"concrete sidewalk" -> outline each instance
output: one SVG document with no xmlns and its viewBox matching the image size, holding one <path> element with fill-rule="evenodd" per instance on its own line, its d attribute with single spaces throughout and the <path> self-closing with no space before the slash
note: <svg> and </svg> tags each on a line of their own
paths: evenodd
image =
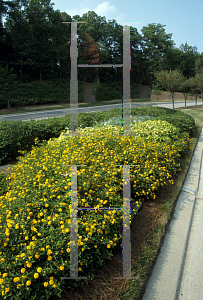
<svg viewBox="0 0 203 300">
<path fill-rule="evenodd" d="M 203 300 L 203 127 L 192 158 L 190 167 L 177 202 L 173 216 L 165 237 L 164 241 L 150 277 L 147 282 L 145 292 L 142 300 Z"/>
</svg>

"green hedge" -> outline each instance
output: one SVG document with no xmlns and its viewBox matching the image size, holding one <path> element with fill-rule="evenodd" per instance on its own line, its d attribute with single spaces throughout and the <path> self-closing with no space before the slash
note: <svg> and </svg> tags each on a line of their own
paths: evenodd
<svg viewBox="0 0 203 300">
<path fill-rule="evenodd" d="M 4 121 L 0 122 L 0 130 L 1 134 L 0 147 L 0 163 L 5 164 L 19 156 L 18 150 L 31 151 L 34 140 L 37 136 L 40 142 L 47 141 L 51 138 L 58 138 L 63 130 L 67 127 L 70 128 L 70 115 L 66 115 L 63 117 L 56 117 L 37 121 L 33 120 L 24 122 L 22 121 Z M 179 111 L 166 108 L 147 106 L 139 106 L 141 107 L 131 108 L 131 115 L 146 115 L 153 116 L 157 119 L 168 121 L 170 123 L 179 128 L 180 132 L 188 132 L 190 137 L 195 127 L 195 122 L 192 117 Z M 82 128 L 93 126 L 97 121 L 99 123 L 110 119 L 113 117 L 122 116 L 122 109 L 116 108 L 108 111 L 87 113 L 80 113 L 78 116 L 78 126 Z"/>
<path fill-rule="evenodd" d="M 29 85 L 25 84 L 19 84 L 14 88 L 9 91 L 9 101 L 11 108 L 21 106 L 26 106 L 46 104 L 70 103 L 70 81 L 66 79 L 62 79 L 60 80 L 45 81 L 39 82 L 34 82 Z M 113 83 L 105 83 L 97 89 L 95 97 L 97 101 L 103 101 L 107 100 L 122 99 L 123 95 L 123 91 L 122 89 L 123 85 L 122 82 Z M 84 102 L 84 85 L 83 81 L 78 81 L 78 103 Z M 8 100 L 8 96 L 3 90 L 0 95 L 0 109 L 7 108 Z M 131 98 L 135 99 L 139 97 L 139 86 L 135 83 L 131 83 Z"/>
</svg>

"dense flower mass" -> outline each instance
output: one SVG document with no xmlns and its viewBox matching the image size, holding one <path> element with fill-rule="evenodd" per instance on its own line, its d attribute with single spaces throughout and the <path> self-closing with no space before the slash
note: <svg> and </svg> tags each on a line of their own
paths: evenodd
<svg viewBox="0 0 203 300">
<path fill-rule="evenodd" d="M 155 199 L 159 188 L 169 182 L 173 183 L 170 178 L 180 169 L 179 157 L 187 149 L 189 135 L 185 133 L 180 135 L 178 129 L 164 121 L 148 120 L 144 123 L 140 121 L 132 124 L 132 136 L 126 136 L 122 135 L 121 127 L 102 124 L 100 127 L 79 129 L 77 137 L 62 133 L 59 139 L 52 139 L 41 147 L 33 147 L 32 151 L 21 158 L 14 172 L 10 177 L 9 191 L 0 198 L 0 292 L 5 298 L 22 299 L 32 298 L 33 294 L 42 296 L 46 299 L 61 292 L 66 282 L 61 277 L 70 277 L 70 256 L 71 242 L 70 238 L 71 220 L 71 211 L 73 204 L 70 197 L 74 183 L 71 179 L 73 172 L 72 166 L 77 165 L 78 208 L 92 208 L 92 210 L 78 210 L 78 228 L 78 276 L 93 277 L 93 271 L 102 264 L 105 259 L 112 257 L 112 251 L 121 248 L 123 212 L 123 165 L 130 165 L 131 202 L 136 208 L 146 199 Z M 76 281 L 68 283 L 70 287 L 80 284 Z M 132 215 L 136 214 L 135 208 Z"/>
</svg>

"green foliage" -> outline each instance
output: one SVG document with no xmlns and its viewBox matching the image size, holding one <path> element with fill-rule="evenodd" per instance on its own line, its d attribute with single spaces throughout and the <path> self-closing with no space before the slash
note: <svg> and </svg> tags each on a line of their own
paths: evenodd
<svg viewBox="0 0 203 300">
<path fill-rule="evenodd" d="M 98 73 L 94 81 L 95 83 L 93 87 L 93 94 L 96 94 L 98 89 L 100 85 L 100 83 L 99 78 Z"/>
<path fill-rule="evenodd" d="M 70 81 L 66 79 L 56 80 L 37 82 L 32 83 L 28 85 L 23 85 L 19 84 L 16 86 L 10 86 L 10 103 L 11 107 L 24 106 L 34 105 L 49 104 L 66 103 L 70 103 Z M 82 81 L 78 81 L 78 102 L 84 102 L 84 95 L 83 88 L 84 90 L 84 85 Z M 0 104 L 0 108 L 6 108 L 6 101 L 4 101 Z"/>
<path fill-rule="evenodd" d="M 37 121 L 33 120 L 25 122 L 19 121 L 4 121 L 0 122 L 0 129 L 2 133 L 2 138 L 0 142 L 0 159 L 1 163 L 6 164 L 11 159 L 16 159 L 18 156 L 18 150 L 24 150 L 31 151 L 34 140 L 38 136 L 40 143 L 46 142 L 51 138 L 59 137 L 61 133 L 66 127 L 70 128 L 70 115 L 66 115 L 63 117 L 56 117 Z M 187 132 L 191 135 L 195 127 L 195 123 L 193 118 L 179 111 L 165 108 L 148 106 L 132 107 L 131 112 L 132 116 L 140 115 L 145 116 L 154 116 L 156 119 L 165 120 L 170 123 L 179 128 L 180 132 Z M 122 109 L 116 108 L 115 109 L 101 112 L 81 113 L 78 116 L 78 126 L 81 128 L 90 127 L 94 126 L 96 122 L 99 123 L 109 120 L 114 117 L 122 117 Z"/>
<path fill-rule="evenodd" d="M 157 72 L 154 74 L 157 79 L 162 85 L 163 89 L 164 88 L 171 93 L 171 94 L 176 92 L 178 90 L 185 80 L 183 76 L 182 77 L 182 72 L 175 70 L 166 71 L 162 70 L 163 71 Z"/>
<path fill-rule="evenodd" d="M 181 54 L 180 66 L 180 70 L 182 71 L 184 76 L 187 78 L 189 78 L 195 75 L 195 62 L 198 56 L 197 47 L 195 46 L 193 47 L 188 45 L 187 42 L 184 45 L 183 42 L 180 46 Z"/>
<path fill-rule="evenodd" d="M 13 68 L 9 69 L 7 64 L 7 66 L 4 67 L 0 66 L 0 91 L 1 89 L 0 98 L 0 107 L 5 107 L 9 106 L 9 102 L 11 94 L 11 90 L 15 90 L 17 88 L 18 84 L 17 80 L 16 79 L 17 76 L 13 73 Z"/>
<path fill-rule="evenodd" d="M 104 83 L 97 86 L 96 93 L 96 100 L 99 101 L 111 100 L 118 99 L 122 99 L 123 95 L 123 89 L 122 82 L 107 82 L 109 83 Z M 134 83 L 131 83 L 131 98 L 134 99 L 139 98 L 139 88 L 138 84 Z"/>
<path fill-rule="evenodd" d="M 53 139 L 39 147 L 36 137 L 31 153 L 24 153 L 10 178 L 9 192 L 0 197 L 0 269 L 1 291 L 6 294 L 7 299 L 19 300 L 34 299 L 33 295 L 41 299 L 47 300 L 52 296 L 59 296 L 64 288 L 72 288 L 81 287 L 85 282 L 80 280 L 66 281 L 60 278 L 70 276 L 70 239 L 71 217 L 71 187 L 70 164 L 77 164 L 86 165 L 78 170 L 78 207 L 123 207 L 123 185 L 122 181 L 123 169 L 115 167 L 116 163 L 137 165 L 131 168 L 131 201 L 137 208 L 146 199 L 155 199 L 160 188 L 169 182 L 173 183 L 170 178 L 180 169 L 179 157 L 187 150 L 189 133 L 185 132 L 181 137 L 179 129 L 166 122 L 156 119 L 148 121 L 147 117 L 142 127 L 141 121 L 135 130 L 145 136 L 127 137 L 122 137 L 114 135 L 116 127 L 103 125 L 95 130 L 93 135 L 89 134 L 82 141 L 80 136 L 72 137 L 63 140 Z M 123 215 L 122 210 L 78 210 L 78 275 L 93 279 L 95 270 L 99 267 L 105 265 L 105 261 L 111 258 L 115 251 L 121 250 Z M 89 119 L 95 124 L 95 117 L 86 113 L 83 117 L 83 123 Z M 115 110 L 106 114 L 98 113 L 97 117 L 107 118 L 107 114 L 115 115 Z M 136 208 L 131 213 L 131 219 L 136 215 Z M 170 115 L 170 110 L 165 110 L 165 115 Z M 91 130 L 90 128 L 83 128 L 81 132 Z M 150 112 L 155 114 L 155 110 Z M 161 140 L 156 139 L 161 136 Z"/>
<path fill-rule="evenodd" d="M 155 71 L 159 69 L 160 60 L 161 60 L 163 56 L 167 53 L 168 49 L 171 49 L 174 43 L 172 39 L 171 41 L 172 34 L 166 34 L 164 27 L 166 25 L 157 24 L 153 23 L 146 26 L 144 26 L 141 30 L 143 35 L 142 39 L 143 41 L 141 45 L 142 51 L 143 49 L 144 56 L 146 59 L 147 64 L 149 72 L 149 73 L 153 75 Z"/>
<path fill-rule="evenodd" d="M 159 100 L 158 96 L 163 94 L 163 90 L 162 92 L 160 84 L 158 81 L 155 85 L 155 82 L 152 86 L 152 91 L 153 89 L 152 94 L 155 94 L 157 96 L 157 100 Z"/>
<path fill-rule="evenodd" d="M 143 107 L 141 106 L 137 108 L 132 108 L 131 111 L 132 115 L 140 115 L 138 114 L 144 115 L 155 116 L 155 118 L 160 120 L 164 120 L 172 124 L 179 129 L 180 132 L 188 132 L 191 137 L 191 135 L 195 128 L 195 119 L 190 116 L 181 112 L 181 111 L 160 107 L 145 106 Z"/>
<path fill-rule="evenodd" d="M 166 89 L 170 94 L 172 98 L 173 108 L 174 110 L 174 100 L 175 94 L 177 91 L 177 90 L 181 89 L 182 86 L 185 80 L 184 76 L 181 74 L 183 73 L 178 70 L 174 70 L 166 71 L 162 70 L 159 72 L 157 72 L 154 74 L 157 79 L 162 85 L 162 87 Z"/>
<path fill-rule="evenodd" d="M 19 1 L 15 0 L 7 3 L 3 3 L 0 9 L 0 14 L 4 12 L 6 17 L 6 21 L 4 27 L 0 25 L 0 29 L 2 37 L 0 60 L 14 67 L 14 74 L 18 76 L 18 80 L 22 83 L 33 80 L 43 80 L 70 77 L 70 28 L 70 24 L 63 24 L 62 21 L 86 21 L 78 27 L 78 43 L 79 63 L 83 63 L 81 57 L 82 42 L 85 37 L 85 33 L 89 34 L 95 41 L 96 45 L 100 45 L 99 54 L 101 58 L 101 63 L 122 63 L 123 43 L 123 26 L 119 25 L 115 20 L 106 22 L 105 17 L 98 16 L 95 12 L 90 11 L 82 16 L 77 15 L 72 18 L 66 13 L 58 10 L 54 10 L 53 5 L 50 1 Z M 139 83 L 144 78 L 146 84 L 151 84 L 154 71 L 162 69 L 178 69 L 183 72 L 186 77 L 194 76 L 194 60 L 198 56 L 197 49 L 188 45 L 181 45 L 180 49 L 174 49 L 174 42 L 171 38 L 173 33 L 166 34 L 164 25 L 152 23 L 142 27 L 142 35 L 138 33 L 137 29 L 131 26 L 131 45 L 132 73 L 133 82 Z M 146 66 L 146 72 L 144 76 L 140 70 L 140 65 Z M 106 76 L 109 81 L 108 70 L 103 70 Z M 147 72 L 151 76 L 145 76 Z M 5 8 L 9 6 L 9 11 Z"/>
<path fill-rule="evenodd" d="M 0 196 L 3 196 L 8 190 L 8 186 L 6 180 L 6 176 L 2 171 L 0 174 Z"/>
</svg>

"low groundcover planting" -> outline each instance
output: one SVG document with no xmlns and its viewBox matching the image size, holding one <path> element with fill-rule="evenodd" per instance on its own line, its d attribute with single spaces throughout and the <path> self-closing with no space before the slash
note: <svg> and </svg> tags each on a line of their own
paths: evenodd
<svg viewBox="0 0 203 300">
<path fill-rule="evenodd" d="M 121 127 L 102 124 L 93 128 L 78 129 L 78 136 L 70 136 L 67 128 L 67 135 L 62 132 L 59 139 L 51 139 L 40 147 L 34 146 L 32 151 L 21 157 L 14 173 L 9 176 L 10 181 L 7 193 L 0 197 L 0 291 L 3 299 L 48 299 L 54 295 L 60 296 L 63 288 L 73 288 L 83 284 L 84 280 L 65 280 L 60 277 L 70 277 L 70 247 L 71 199 L 71 165 L 77 165 L 78 207 L 100 208 L 104 207 L 115 208 L 111 210 L 78 210 L 78 277 L 94 278 L 94 270 L 104 264 L 105 259 L 110 259 L 114 251 L 121 250 L 123 217 L 122 210 L 115 209 L 123 206 L 123 165 L 136 165 L 130 167 L 131 201 L 137 207 L 146 199 L 155 199 L 159 188 L 169 182 L 173 183 L 171 178 L 180 168 L 179 159 L 189 147 L 189 133 L 181 132 L 174 125 L 162 120 L 149 120 L 143 122 L 139 121 L 132 124 L 131 128 L 132 136 L 122 136 Z M 136 208 L 131 213 L 133 218 L 136 214 Z"/>
</svg>

